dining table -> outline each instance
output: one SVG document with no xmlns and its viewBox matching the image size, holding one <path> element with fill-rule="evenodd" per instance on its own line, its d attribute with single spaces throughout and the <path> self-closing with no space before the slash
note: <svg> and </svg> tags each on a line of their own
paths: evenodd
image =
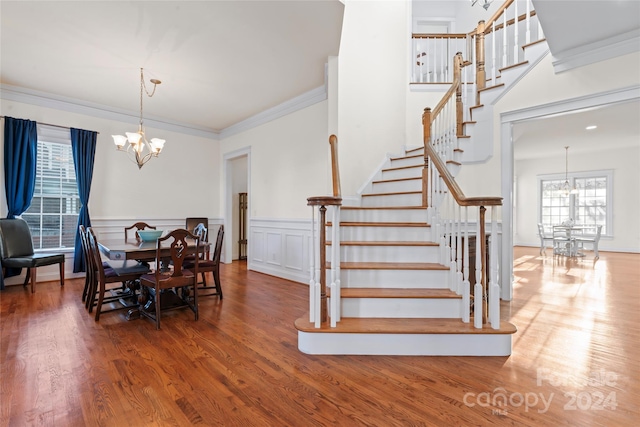
<svg viewBox="0 0 640 427">
<path fill-rule="evenodd" d="M 570 224 L 553 225 L 554 249 L 554 254 L 571 257 L 580 257 L 585 255 L 580 252 L 575 240 L 575 236 L 583 233 L 585 229 L 589 229 L 590 227 L 582 225 Z M 556 245 L 556 243 L 565 243 L 562 245 Z"/>
<path fill-rule="evenodd" d="M 151 241 L 144 241 L 133 238 L 106 238 L 98 241 L 98 245 L 101 252 L 104 256 L 111 261 L 121 261 L 125 263 L 135 262 L 147 264 L 147 265 L 156 260 L 157 240 Z M 155 299 L 152 290 L 142 287 L 138 284 L 137 289 L 130 288 L 129 292 L 138 292 L 138 297 L 139 305 L 128 310 L 126 317 L 127 320 L 132 320 L 140 317 L 140 310 L 155 312 Z M 178 297 L 176 293 L 169 290 L 164 290 L 160 296 L 161 304 L 161 309 L 171 309 L 183 304 L 182 299 Z M 161 248 L 161 269 L 169 269 L 168 263 L 163 262 L 162 258 L 170 259 L 170 247 Z M 192 239 L 187 239 L 187 254 L 193 254 L 196 250 L 196 240 Z M 210 242 L 200 242 L 199 252 L 203 252 L 210 246 Z"/>
</svg>

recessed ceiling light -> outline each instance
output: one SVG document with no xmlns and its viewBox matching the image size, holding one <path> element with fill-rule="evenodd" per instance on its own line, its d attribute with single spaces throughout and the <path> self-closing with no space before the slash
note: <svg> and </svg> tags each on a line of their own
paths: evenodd
<svg viewBox="0 0 640 427">
<path fill-rule="evenodd" d="M 593 130 L 597 128 L 597 126 L 595 125 L 589 125 L 591 126 L 587 126 L 586 129 L 587 130 Z"/>
</svg>

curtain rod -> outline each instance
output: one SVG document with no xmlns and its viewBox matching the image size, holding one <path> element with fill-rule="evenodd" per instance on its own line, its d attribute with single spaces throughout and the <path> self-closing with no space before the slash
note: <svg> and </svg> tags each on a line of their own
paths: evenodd
<svg viewBox="0 0 640 427">
<path fill-rule="evenodd" d="M 36 121 L 37 124 L 40 124 L 55 127 L 66 129 L 71 129 L 70 127 L 53 124 L 46 123 L 42 122 L 38 122 Z M 0 116 L 0 118 L 4 119 L 7 116 Z M 98 132 L 96 132 L 96 134 L 101 134 Z"/>
</svg>

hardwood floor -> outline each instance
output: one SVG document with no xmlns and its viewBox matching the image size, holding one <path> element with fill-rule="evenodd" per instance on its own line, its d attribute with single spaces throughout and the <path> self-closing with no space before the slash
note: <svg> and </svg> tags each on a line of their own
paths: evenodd
<svg viewBox="0 0 640 427">
<path fill-rule="evenodd" d="M 224 301 L 210 298 L 200 300 L 200 320 L 195 322 L 189 309 L 164 314 L 159 332 L 149 319 L 126 321 L 122 312 L 104 314 L 97 323 L 80 302 L 83 280 L 68 280 L 63 289 L 56 282 L 38 284 L 35 295 L 17 285 L 0 292 L 1 362 L 0 426 L 180 426 L 193 424 L 235 426 L 416 426 L 511 425 L 632 426 L 640 422 L 640 297 L 640 254 L 601 253 L 597 262 L 538 255 L 537 248 L 515 248 L 514 301 L 503 303 L 503 318 L 518 326 L 511 357 L 310 356 L 299 352 L 293 322 L 307 311 L 308 286 L 249 271 L 243 261 L 221 266 Z"/>
</svg>

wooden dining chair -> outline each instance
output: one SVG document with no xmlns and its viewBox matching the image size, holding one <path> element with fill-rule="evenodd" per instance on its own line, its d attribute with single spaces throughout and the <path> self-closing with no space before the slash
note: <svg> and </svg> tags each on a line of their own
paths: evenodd
<svg viewBox="0 0 640 427">
<path fill-rule="evenodd" d="M 200 254 L 200 242 L 198 237 L 185 229 L 175 229 L 157 240 L 155 272 L 143 275 L 140 282 L 154 298 L 153 303 L 140 309 L 142 315 L 155 321 L 156 329 L 160 329 L 161 311 L 179 308 L 188 307 L 194 312 L 196 322 L 198 319 L 198 297 L 197 288 L 198 262 L 194 263 L 194 268 L 191 270 L 184 268 L 184 262 L 189 244 L 188 239 L 195 240 L 195 255 Z M 173 304 L 162 307 L 161 297 L 164 292 L 166 300 L 173 299 Z M 169 256 L 164 253 L 168 248 Z"/>
<path fill-rule="evenodd" d="M 129 239 L 130 230 L 135 230 L 135 232 L 134 236 L 136 240 L 140 240 L 139 236 L 138 231 L 148 229 L 156 230 L 156 227 L 148 224 L 144 222 L 137 222 L 132 225 L 124 228 L 125 237 L 125 241 Z"/>
<path fill-rule="evenodd" d="M 92 280 L 90 284 L 86 304 L 90 313 L 95 306 L 95 320 L 98 321 L 102 313 L 132 308 L 138 305 L 136 293 L 137 283 L 142 275 L 150 271 L 147 265 L 129 260 L 115 267 L 103 262 L 101 257 L 97 239 L 92 229 L 88 228 L 86 234 L 90 254 L 92 273 Z M 109 304 L 113 303 L 110 309 L 103 309 L 103 304 Z"/>
<path fill-rule="evenodd" d="M 224 226 L 220 224 L 213 252 L 213 258 L 211 259 L 201 258 L 198 263 L 198 270 L 202 277 L 202 281 L 198 283 L 199 297 L 209 296 L 218 296 L 221 301 L 223 297 L 223 294 L 220 279 L 219 269 L 223 242 L 224 234 Z M 206 279 L 206 273 L 211 271 L 214 281 L 213 286 L 208 286 Z M 192 269 L 194 268 L 194 260 L 190 260 L 185 264 L 185 268 Z"/>
</svg>

